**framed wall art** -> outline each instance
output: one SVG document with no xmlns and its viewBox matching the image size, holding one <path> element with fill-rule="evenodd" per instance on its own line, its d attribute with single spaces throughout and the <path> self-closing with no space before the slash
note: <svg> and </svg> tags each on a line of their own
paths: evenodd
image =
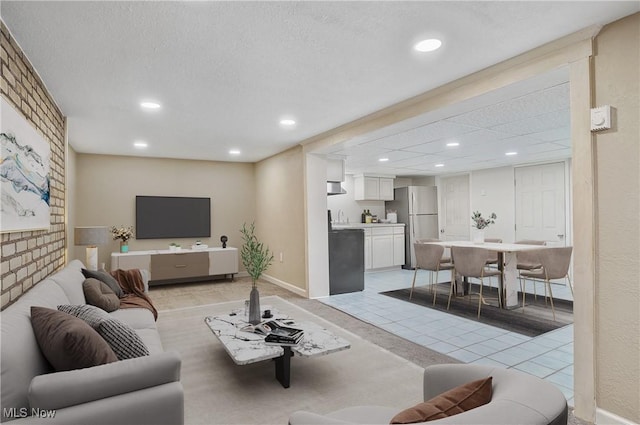
<svg viewBox="0 0 640 425">
<path fill-rule="evenodd" d="M 1 200 L 0 223 L 0 233 L 10 232 L 49 229 L 50 223 L 50 158 L 51 154 L 49 144 L 22 115 L 11 106 L 4 98 L 0 97 L 0 140 L 1 144 L 0 163 L 0 196 Z"/>
</svg>

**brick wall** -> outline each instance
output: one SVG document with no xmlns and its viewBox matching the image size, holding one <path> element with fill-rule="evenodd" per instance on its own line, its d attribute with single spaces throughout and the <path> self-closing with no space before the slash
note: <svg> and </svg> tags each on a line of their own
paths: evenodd
<svg viewBox="0 0 640 425">
<path fill-rule="evenodd" d="M 51 222 L 49 231 L 35 231 L 4 233 L 0 235 L 0 246 L 1 309 L 4 309 L 41 280 L 64 266 L 66 246 L 65 237 L 65 135 L 66 119 L 55 103 L 25 55 L 12 37 L 4 23 L 0 21 L 0 61 L 1 67 L 0 92 L 3 98 L 25 117 L 50 145 L 51 150 L 50 191 Z"/>
</svg>

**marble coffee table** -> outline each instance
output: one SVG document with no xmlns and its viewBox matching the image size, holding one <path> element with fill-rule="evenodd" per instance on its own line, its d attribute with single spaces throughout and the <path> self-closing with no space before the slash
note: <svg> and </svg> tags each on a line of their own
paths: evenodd
<svg viewBox="0 0 640 425">
<path fill-rule="evenodd" d="M 312 357 L 329 354 L 350 348 L 350 342 L 330 332 L 318 324 L 308 321 L 297 321 L 291 318 L 287 314 L 271 309 L 273 317 L 263 320 L 276 320 L 284 325 L 304 330 L 304 336 L 300 343 L 294 346 L 267 345 L 264 341 L 264 336 L 250 332 L 240 330 L 248 325 L 248 318 L 243 314 L 243 310 L 239 309 L 225 315 L 209 316 L 204 319 L 206 323 L 213 333 L 222 344 L 226 351 L 236 364 L 243 365 L 271 359 L 275 359 L 275 365 L 276 379 L 286 388 L 290 387 L 291 357 L 296 354 L 302 357 Z M 263 309 L 270 309 L 267 305 Z"/>
</svg>

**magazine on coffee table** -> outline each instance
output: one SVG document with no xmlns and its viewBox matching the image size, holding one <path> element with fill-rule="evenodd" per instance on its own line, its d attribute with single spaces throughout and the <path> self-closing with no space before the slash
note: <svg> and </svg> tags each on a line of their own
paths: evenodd
<svg viewBox="0 0 640 425">
<path fill-rule="evenodd" d="M 303 330 L 282 325 L 276 321 L 268 321 L 262 322 L 256 325 L 250 325 L 241 329 L 244 331 L 265 335 L 265 343 L 269 345 L 297 345 L 304 336 L 304 332 Z"/>
</svg>

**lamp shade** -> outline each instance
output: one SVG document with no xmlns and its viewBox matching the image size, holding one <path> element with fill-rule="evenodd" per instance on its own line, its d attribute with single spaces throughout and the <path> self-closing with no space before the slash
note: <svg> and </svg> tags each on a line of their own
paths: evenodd
<svg viewBox="0 0 640 425">
<path fill-rule="evenodd" d="M 89 246 L 102 245 L 107 244 L 109 239 L 108 232 L 108 228 L 103 226 L 95 226 L 91 227 L 74 227 L 74 241 L 75 245 L 84 246 Z"/>
</svg>

